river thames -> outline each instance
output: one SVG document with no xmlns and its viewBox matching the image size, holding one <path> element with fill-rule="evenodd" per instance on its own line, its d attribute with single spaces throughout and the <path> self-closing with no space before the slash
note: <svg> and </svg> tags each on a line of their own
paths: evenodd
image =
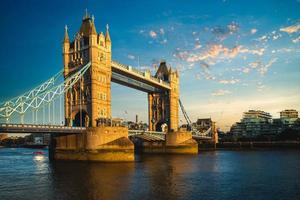
<svg viewBox="0 0 300 200">
<path fill-rule="evenodd" d="M 204 152 L 197 155 L 148 155 L 138 156 L 135 163 L 95 163 L 73 162 L 61 162 L 49 163 L 47 150 L 42 150 L 45 154 L 34 154 L 35 149 L 9 148 L 1 148 L 0 153 L 0 199 L 68 199 L 72 200 L 83 199 L 204 199 L 265 199 L 299 199 L 300 193 L 300 150 L 285 150 L 279 151 L 275 150 L 257 151 L 218 151 Z"/>
</svg>

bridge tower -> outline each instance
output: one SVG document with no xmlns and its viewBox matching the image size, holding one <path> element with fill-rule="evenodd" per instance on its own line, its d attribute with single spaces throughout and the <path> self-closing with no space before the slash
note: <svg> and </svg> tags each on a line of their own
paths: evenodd
<svg viewBox="0 0 300 200">
<path fill-rule="evenodd" d="M 171 90 L 165 90 L 160 92 L 154 93 L 148 93 L 148 109 L 149 129 L 159 131 L 161 130 L 161 125 L 165 123 L 168 125 L 168 129 L 172 131 L 177 131 L 179 124 L 179 76 L 178 71 L 172 71 L 171 67 L 168 67 L 165 61 L 161 62 L 156 74 L 155 77 L 161 80 L 169 82 Z"/>
<path fill-rule="evenodd" d="M 107 24 L 105 36 L 103 33 L 97 34 L 94 21 L 94 17 L 86 13 L 82 20 L 82 24 L 73 41 L 70 41 L 66 27 L 63 44 L 64 75 L 65 79 L 76 71 L 90 62 L 91 66 L 89 70 L 82 79 L 71 88 L 65 95 L 65 124 L 69 126 L 79 126 L 96 127 L 98 119 L 107 119 L 111 118 L 111 87 L 110 89 L 111 81 L 111 42 L 108 25 Z"/>
</svg>

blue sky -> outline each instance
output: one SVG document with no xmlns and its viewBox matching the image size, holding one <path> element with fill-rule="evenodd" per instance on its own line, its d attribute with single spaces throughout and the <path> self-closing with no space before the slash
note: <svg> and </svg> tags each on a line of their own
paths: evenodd
<svg viewBox="0 0 300 200">
<path fill-rule="evenodd" d="M 222 129 L 227 130 L 231 124 L 240 119 L 243 112 L 249 109 L 260 109 L 271 113 L 274 117 L 278 117 L 278 112 L 284 109 L 291 108 L 300 110 L 300 0 L 280 1 L 249 1 L 227 0 L 203 1 L 196 0 L 182 1 L 177 0 L 169 1 L 156 0 L 144 1 L 35 1 L 2 1 L 0 9 L 1 13 L 0 23 L 1 27 L 0 35 L 1 41 L 0 56 L 1 62 L 0 101 L 6 100 L 30 89 L 50 77 L 62 68 L 61 42 L 63 38 L 64 26 L 68 24 L 70 37 L 73 38 L 80 26 L 81 20 L 85 9 L 95 16 L 96 28 L 98 32 L 105 31 L 105 25 L 109 23 L 113 49 L 113 59 L 123 63 L 138 67 L 142 70 L 149 69 L 153 71 L 160 60 L 164 59 L 175 68 L 180 71 L 181 97 L 190 116 L 194 120 L 198 117 L 212 117 Z M 145 93 L 114 84 L 112 84 L 112 108 L 114 117 L 122 117 L 133 121 L 135 114 L 139 115 L 141 120 L 147 121 L 147 99 Z"/>
</svg>

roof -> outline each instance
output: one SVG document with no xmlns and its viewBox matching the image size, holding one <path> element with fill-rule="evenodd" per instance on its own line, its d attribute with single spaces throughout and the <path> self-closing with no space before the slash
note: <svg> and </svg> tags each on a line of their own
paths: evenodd
<svg viewBox="0 0 300 200">
<path fill-rule="evenodd" d="M 87 37 L 92 34 L 97 34 L 96 29 L 94 23 L 94 21 L 89 17 L 87 17 L 83 19 L 82 22 L 79 32 L 81 35 L 82 33 L 84 37 L 85 36 Z"/>
</svg>

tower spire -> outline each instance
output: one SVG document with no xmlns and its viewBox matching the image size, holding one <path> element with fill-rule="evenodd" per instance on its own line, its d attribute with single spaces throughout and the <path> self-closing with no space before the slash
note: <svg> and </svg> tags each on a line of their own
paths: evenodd
<svg viewBox="0 0 300 200">
<path fill-rule="evenodd" d="M 106 28 L 105 41 L 107 42 L 111 42 L 109 31 L 109 26 L 107 23 Z"/>
<path fill-rule="evenodd" d="M 65 29 L 64 38 L 64 43 L 69 43 L 68 29 L 67 25 L 65 25 Z"/>
</svg>

